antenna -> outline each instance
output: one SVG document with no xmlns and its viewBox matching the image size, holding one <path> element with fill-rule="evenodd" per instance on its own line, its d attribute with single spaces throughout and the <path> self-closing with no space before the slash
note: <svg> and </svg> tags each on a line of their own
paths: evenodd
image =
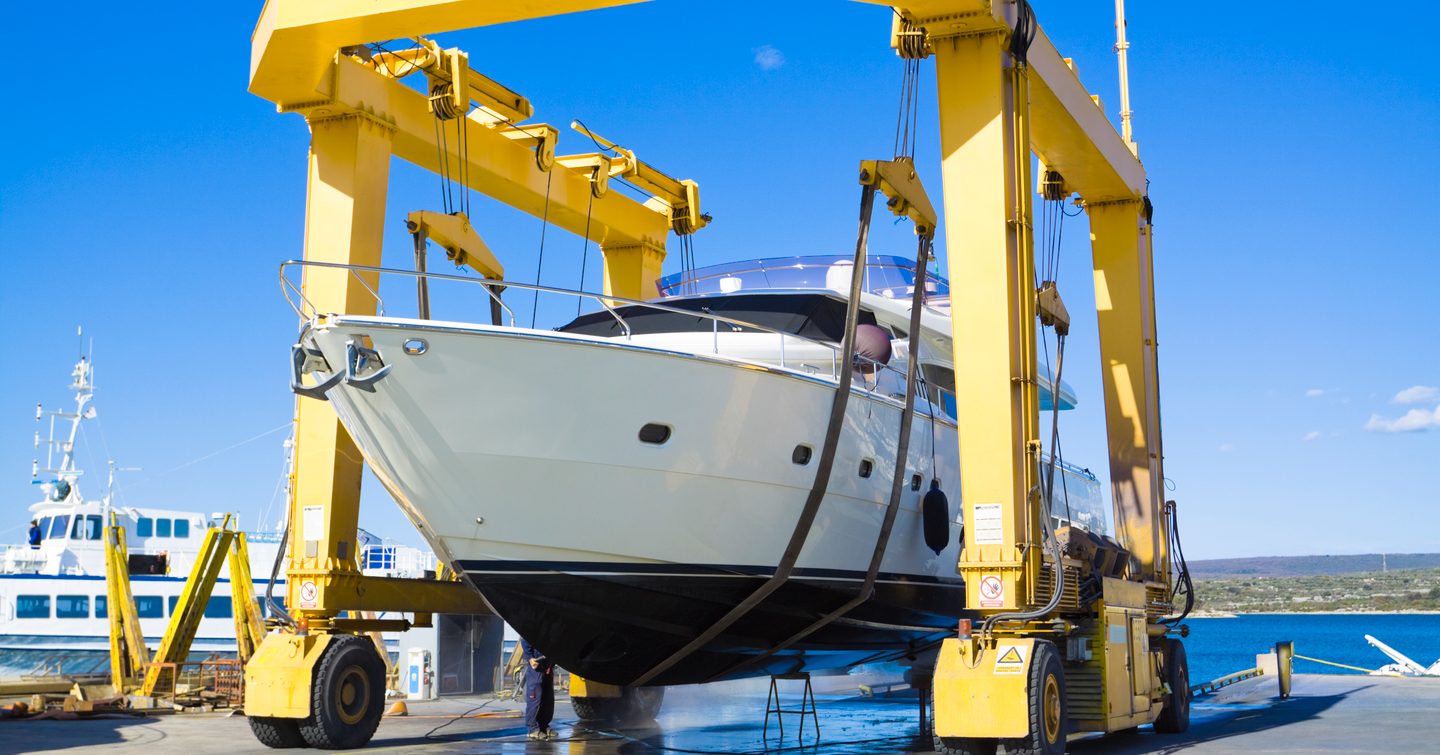
<svg viewBox="0 0 1440 755">
<path fill-rule="evenodd" d="M 1132 112 L 1130 108 L 1128 81 L 1128 43 L 1126 35 L 1127 23 L 1125 17 L 1124 0 L 1116 0 L 1116 40 L 1115 49 L 1118 61 L 1120 94 L 1120 112 L 1122 139 L 1130 150 L 1138 157 L 1138 145 L 1133 141 L 1132 126 Z"/>
</svg>

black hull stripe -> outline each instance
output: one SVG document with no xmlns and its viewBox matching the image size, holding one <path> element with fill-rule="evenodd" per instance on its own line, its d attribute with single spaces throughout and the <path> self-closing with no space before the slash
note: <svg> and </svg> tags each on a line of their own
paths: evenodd
<svg viewBox="0 0 1440 755">
<path fill-rule="evenodd" d="M 463 560 L 456 564 L 464 572 L 518 574 L 534 573 L 595 574 L 635 576 L 651 575 L 697 577 L 770 577 L 774 572 L 774 566 L 654 563 L 580 562 L 559 561 Z M 881 572 L 877 576 L 877 581 L 899 583 L 963 586 L 964 582 L 960 577 L 946 578 L 932 576 Z M 812 568 L 794 568 L 791 575 L 798 578 L 855 581 L 863 581 L 867 573 L 860 571 Z"/>
</svg>

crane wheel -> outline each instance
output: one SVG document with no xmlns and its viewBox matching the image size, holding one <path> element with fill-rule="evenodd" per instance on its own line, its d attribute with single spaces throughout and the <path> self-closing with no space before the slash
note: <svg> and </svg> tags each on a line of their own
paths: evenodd
<svg viewBox="0 0 1440 755">
<path fill-rule="evenodd" d="M 996 755 L 999 743 L 997 739 L 945 737 L 934 736 L 934 750 L 941 755 Z"/>
<path fill-rule="evenodd" d="M 597 726 L 636 727 L 653 724 L 663 703 L 664 687 L 624 687 L 620 698 L 571 697 L 572 709 L 582 724 Z"/>
<path fill-rule="evenodd" d="M 1064 675 L 1059 653 L 1054 644 L 1048 641 L 1035 640 L 1028 683 L 1029 733 L 1025 738 L 1003 740 L 1006 755 L 1061 755 L 1065 752 L 1068 724 Z"/>
<path fill-rule="evenodd" d="M 325 749 L 350 749 L 363 746 L 371 740 L 383 714 L 386 672 L 374 642 L 370 638 L 353 635 L 341 635 L 333 638 L 316 665 L 312 682 L 311 715 L 298 723 L 300 732 L 308 746 Z"/>
<path fill-rule="evenodd" d="M 248 721 L 253 734 L 261 743 L 270 748 L 283 749 L 304 747 L 306 742 L 299 729 L 300 720 L 296 719 L 269 717 L 249 717 Z"/>
<path fill-rule="evenodd" d="M 1190 715 L 1190 705 L 1188 663 L 1183 643 L 1179 639 L 1167 637 L 1162 640 L 1161 656 L 1162 679 L 1172 691 L 1164 698 L 1160 714 L 1154 723 L 1154 730 L 1161 733 L 1180 733 L 1188 730 Z"/>
</svg>

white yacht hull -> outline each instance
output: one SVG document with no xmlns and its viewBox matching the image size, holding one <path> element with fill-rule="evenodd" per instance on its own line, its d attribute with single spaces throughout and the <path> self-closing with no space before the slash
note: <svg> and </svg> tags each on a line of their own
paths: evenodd
<svg viewBox="0 0 1440 755">
<path fill-rule="evenodd" d="M 709 626 L 768 578 L 785 550 L 813 481 L 835 387 L 830 379 L 712 355 L 675 352 L 603 338 L 467 324 L 342 316 L 308 328 L 301 341 L 321 349 L 330 365 L 346 364 L 346 342 L 370 343 L 390 370 L 370 391 L 342 382 L 327 395 L 372 468 L 443 560 L 461 570 L 508 623 L 567 668 L 589 679 L 629 683 Z M 901 508 L 877 580 L 875 598 L 781 655 L 756 657 L 843 603 L 859 588 L 874 550 L 889 496 L 901 413 L 901 402 L 856 389 L 850 401 L 829 487 L 789 583 L 706 648 L 656 679 L 655 683 L 680 683 L 911 656 L 947 631 L 964 605 L 963 584 L 954 572 L 959 550 L 958 472 L 954 449 L 955 425 L 916 414 Z M 950 538 L 938 554 L 925 545 L 918 507 L 933 478 L 952 500 Z M 639 440 L 640 427 L 652 423 L 670 427 L 669 439 L 657 445 Z M 401 344 L 416 337 L 427 342 L 424 354 L 406 354 Z M 814 450 L 807 465 L 791 460 L 800 444 Z"/>
</svg>

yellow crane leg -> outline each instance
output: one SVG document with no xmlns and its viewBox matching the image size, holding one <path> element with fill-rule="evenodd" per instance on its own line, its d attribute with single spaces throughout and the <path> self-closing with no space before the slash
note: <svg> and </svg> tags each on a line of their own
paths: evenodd
<svg viewBox="0 0 1440 755">
<path fill-rule="evenodd" d="M 1089 205 L 1095 289 L 1116 532 L 1124 547 L 1139 560 L 1141 576 L 1147 580 L 1168 580 L 1169 558 L 1163 514 L 1162 464 L 1155 313 L 1154 306 L 1151 226 L 1142 201 L 1117 201 Z"/>
<path fill-rule="evenodd" d="M 994 613 L 1028 606 L 1030 587 L 1025 571 L 1038 565 L 1039 549 L 1025 547 L 1039 541 L 1038 522 L 1034 522 L 1029 492 L 1035 483 L 1038 430 L 1038 389 L 1036 385 L 1034 268 L 1029 235 L 1030 197 L 1028 137 L 1023 133 L 1023 111 L 1005 65 L 1007 36 L 999 33 L 941 39 L 934 42 L 940 112 L 944 199 L 953 301 L 958 303 L 952 326 L 959 415 L 965 418 L 959 430 L 966 546 L 959 567 L 967 582 L 967 605 Z M 982 596 L 980 587 L 1000 583 Z M 1033 557 L 1028 565 L 1022 556 L 1027 550 Z"/>
<path fill-rule="evenodd" d="M 635 299 L 650 299 L 658 295 L 656 283 L 660 276 L 662 263 L 665 257 L 665 247 L 646 244 L 637 244 L 603 248 L 604 262 L 603 293 L 620 297 Z"/>
<path fill-rule="evenodd" d="M 289 549 L 291 556 L 287 587 L 288 604 L 298 617 L 326 619 L 340 612 L 327 601 L 325 579 L 295 578 L 297 571 L 358 574 L 356 544 L 362 465 L 361 454 L 327 402 L 305 397 L 296 398 L 296 442 Z M 312 133 L 308 178 L 305 256 L 308 260 L 379 267 L 391 149 L 389 127 L 363 115 L 354 114 L 310 121 Z M 304 272 L 303 293 L 318 313 L 374 314 L 378 284 L 375 275 L 311 267 Z"/>
</svg>

